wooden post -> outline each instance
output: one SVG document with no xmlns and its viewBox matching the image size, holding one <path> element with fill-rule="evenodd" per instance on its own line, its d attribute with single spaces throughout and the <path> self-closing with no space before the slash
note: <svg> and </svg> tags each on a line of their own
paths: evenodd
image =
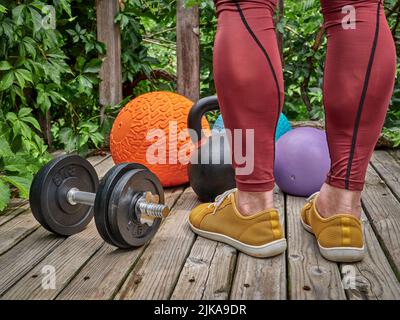
<svg viewBox="0 0 400 320">
<path fill-rule="evenodd" d="M 198 101 L 200 94 L 200 63 L 199 22 L 199 9 L 197 5 L 190 8 L 184 8 L 184 0 L 178 0 L 177 3 L 177 79 L 177 89 L 178 93 L 185 96 L 193 101 Z"/>
<path fill-rule="evenodd" d="M 107 53 L 100 72 L 100 77 L 102 81 L 100 84 L 100 103 L 102 106 L 100 113 L 101 123 L 104 119 L 105 106 L 109 105 L 117 105 L 122 99 L 122 83 L 121 60 L 121 43 L 120 30 L 118 25 L 113 22 L 119 9 L 119 0 L 96 0 L 97 24 L 97 33 L 98 41 L 105 43 L 107 49 Z"/>
</svg>

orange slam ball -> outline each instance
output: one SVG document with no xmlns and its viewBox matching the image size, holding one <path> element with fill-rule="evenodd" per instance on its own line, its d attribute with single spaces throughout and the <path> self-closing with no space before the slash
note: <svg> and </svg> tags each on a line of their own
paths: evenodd
<svg viewBox="0 0 400 320">
<path fill-rule="evenodd" d="M 129 102 L 119 113 L 113 125 L 110 136 L 110 147 L 114 163 L 132 162 L 144 164 L 158 177 L 164 187 L 177 186 L 188 182 L 187 161 L 180 161 L 183 152 L 183 158 L 188 159 L 193 148 L 187 130 L 187 118 L 193 102 L 185 97 L 172 92 L 161 91 L 143 94 Z M 204 117 L 203 128 L 210 129 L 207 121 Z"/>
</svg>

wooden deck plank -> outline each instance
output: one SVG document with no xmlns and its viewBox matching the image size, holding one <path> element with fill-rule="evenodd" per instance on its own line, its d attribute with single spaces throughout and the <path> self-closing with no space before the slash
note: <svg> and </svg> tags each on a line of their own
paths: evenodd
<svg viewBox="0 0 400 320">
<path fill-rule="evenodd" d="M 14 210 L 21 207 L 22 206 L 28 203 L 28 200 L 26 199 L 16 198 L 12 198 L 9 203 L 7 207 L 3 212 L 5 214 Z"/>
<path fill-rule="evenodd" d="M 39 229 L 19 243 L 0 257 L 0 297 L 13 285 L 19 280 L 36 265 L 56 247 L 65 240 L 64 238 L 58 237 L 46 231 L 42 228 Z"/>
<path fill-rule="evenodd" d="M 400 266 L 400 204 L 389 188 L 372 167 L 373 166 L 369 166 L 367 172 L 366 185 L 362 197 L 362 202 L 363 208 L 387 257 L 398 278 L 399 278 Z"/>
<path fill-rule="evenodd" d="M 400 163 L 400 149 L 395 149 L 391 150 L 388 150 L 389 154 L 390 154 L 394 157 L 396 161 Z"/>
<path fill-rule="evenodd" d="M 115 298 L 120 299 L 159 299 L 164 300 L 170 298 L 182 268 L 195 240 L 195 235 L 189 228 L 187 221 L 187 217 L 191 209 L 199 203 L 195 194 L 191 188 L 187 188 L 178 201 L 176 206 L 140 258 Z"/>
<path fill-rule="evenodd" d="M 67 300 L 94 299 L 112 299 L 120 287 L 134 264 L 145 248 L 144 247 L 133 250 L 119 250 L 105 243 L 100 249 L 80 271 L 76 276 L 57 297 L 57 299 Z M 173 209 L 176 201 L 183 192 L 183 188 L 175 188 L 165 190 L 166 203 Z"/>
<path fill-rule="evenodd" d="M 182 270 L 176 286 L 171 297 L 174 300 L 178 299 L 197 300 L 202 299 L 205 286 L 207 282 L 210 266 L 216 250 L 217 242 L 208 240 L 201 237 L 198 237 L 194 244 Z M 225 266 L 221 266 L 222 270 Z"/>
<path fill-rule="evenodd" d="M 362 218 L 365 243 L 367 252 L 365 258 L 360 262 L 352 264 L 341 264 L 340 267 L 343 280 L 343 284 L 345 288 L 347 296 L 350 300 L 383 300 L 400 299 L 400 285 L 379 243 L 364 212 Z"/>
<path fill-rule="evenodd" d="M 99 179 L 103 178 L 106 173 L 114 166 L 114 163 L 112 157 L 108 156 L 107 157 L 100 160 L 96 158 L 95 159 L 89 158 L 89 162 L 93 162 L 92 161 L 95 163 L 94 167 L 99 177 Z"/>
<path fill-rule="evenodd" d="M 286 285 L 286 259 L 284 254 L 268 259 L 259 259 L 248 256 L 242 253 L 239 253 L 235 275 L 233 279 L 233 284 L 230 298 L 242 300 L 251 299 L 266 299 L 271 300 L 286 299 L 287 292 Z M 285 209 L 284 196 L 276 186 L 274 193 L 275 206 L 279 211 L 282 217 L 283 225 L 285 225 Z"/>
<path fill-rule="evenodd" d="M 16 210 L 21 207 L 26 205 L 28 202 L 28 200 L 27 199 L 15 198 L 11 198 L 10 201 L 7 206 L 0 214 L 0 224 L 2 224 L 1 219 L 2 216 L 5 216 Z"/>
<path fill-rule="evenodd" d="M 102 162 L 111 158 L 111 154 L 107 153 L 106 155 L 100 155 L 92 156 L 86 159 L 94 166 L 97 166 L 102 163 Z"/>
<path fill-rule="evenodd" d="M 30 210 L 28 210 L 14 218 L 10 222 L 0 226 L 0 255 L 12 248 L 14 245 L 30 234 L 37 229 L 40 225 L 33 216 Z"/>
<path fill-rule="evenodd" d="M 112 246 L 105 243 L 79 272 L 71 282 L 56 298 L 58 300 L 107 300 L 111 299 L 119 288 L 127 273 L 138 258 L 142 253 L 144 249 L 143 247 L 133 250 L 119 250 Z"/>
<path fill-rule="evenodd" d="M 29 203 L 27 200 L 19 199 L 12 199 L 15 200 L 19 200 L 17 206 L 11 205 L 7 208 L 5 212 L 3 212 L 0 216 L 0 226 L 4 225 L 4 224 L 13 219 L 20 214 L 29 209 Z"/>
<path fill-rule="evenodd" d="M 390 189 L 398 200 L 400 201 L 400 163 L 395 160 L 393 156 L 391 156 L 387 151 L 379 150 L 374 152 L 371 161 L 372 166 L 377 172 L 382 179 Z"/>
<path fill-rule="evenodd" d="M 337 264 L 326 260 L 321 255 L 314 236 L 303 229 L 300 220 L 300 211 L 305 203 L 305 198 L 301 197 L 296 197 L 287 195 L 287 211 L 288 267 L 289 298 L 295 300 L 299 299 L 314 300 L 337 300 L 347 299 L 342 285 L 340 272 Z"/>
<path fill-rule="evenodd" d="M 224 300 L 228 299 L 236 257 L 236 250 L 230 246 L 200 237 L 198 237 L 194 244 L 182 270 L 178 281 L 171 298 L 173 300 L 208 300 L 213 299 Z"/>
<path fill-rule="evenodd" d="M 229 294 L 231 289 L 232 277 L 234 273 L 236 263 L 237 255 L 237 251 L 230 246 L 222 243 L 218 243 L 216 249 L 213 259 L 212 259 L 208 278 L 206 284 L 202 299 L 205 300 L 225 300 L 229 299 Z M 222 269 L 221 266 L 226 266 Z"/>
<path fill-rule="evenodd" d="M 89 226 L 82 232 L 68 238 L 56 248 L 44 259 L 30 271 L 7 292 L 4 296 L 5 299 L 54 299 L 69 282 L 85 263 L 101 246 L 104 243 L 97 233 L 94 222 L 91 222 Z M 49 290 L 44 290 L 42 286 L 43 276 L 41 272 L 45 266 L 50 266 L 54 268 L 55 272 L 55 289 Z"/>
</svg>

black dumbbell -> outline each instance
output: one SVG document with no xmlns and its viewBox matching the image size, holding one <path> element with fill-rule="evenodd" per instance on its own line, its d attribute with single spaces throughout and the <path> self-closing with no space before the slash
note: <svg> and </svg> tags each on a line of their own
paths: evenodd
<svg viewBox="0 0 400 320">
<path fill-rule="evenodd" d="M 162 219 L 168 216 L 170 210 L 164 203 L 164 194 L 163 189 L 157 177 L 144 166 L 140 164 L 126 163 L 114 166 L 99 183 L 97 175 L 93 167 L 87 160 L 75 155 L 67 155 L 56 158 L 43 167 L 34 178 L 30 191 L 30 205 L 33 214 L 42 226 L 53 233 L 64 236 L 69 236 L 81 232 L 90 222 L 94 216 L 97 229 L 104 240 L 109 243 L 120 248 L 129 248 L 141 246 L 147 242 L 156 234 Z"/>
</svg>

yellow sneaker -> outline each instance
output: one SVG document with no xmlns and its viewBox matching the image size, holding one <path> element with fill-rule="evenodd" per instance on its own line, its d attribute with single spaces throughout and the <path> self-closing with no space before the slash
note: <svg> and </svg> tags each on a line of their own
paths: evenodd
<svg viewBox="0 0 400 320">
<path fill-rule="evenodd" d="M 340 214 L 327 218 L 321 217 L 316 208 L 315 204 L 319 193 L 317 192 L 310 196 L 301 211 L 301 221 L 304 228 L 309 232 L 315 235 L 322 256 L 329 260 L 337 262 L 354 262 L 362 260 L 365 253 L 361 221 L 355 217 L 349 214 Z"/>
<path fill-rule="evenodd" d="M 269 257 L 277 255 L 285 251 L 287 245 L 284 236 L 279 214 L 276 209 L 271 209 L 263 211 L 251 216 L 242 216 L 235 205 L 235 197 L 236 189 L 232 189 L 217 197 L 215 202 L 202 204 L 193 209 L 189 216 L 189 224 L 192 230 L 197 234 L 206 238 L 225 243 L 232 246 L 238 250 L 254 257 Z"/>
</svg>

